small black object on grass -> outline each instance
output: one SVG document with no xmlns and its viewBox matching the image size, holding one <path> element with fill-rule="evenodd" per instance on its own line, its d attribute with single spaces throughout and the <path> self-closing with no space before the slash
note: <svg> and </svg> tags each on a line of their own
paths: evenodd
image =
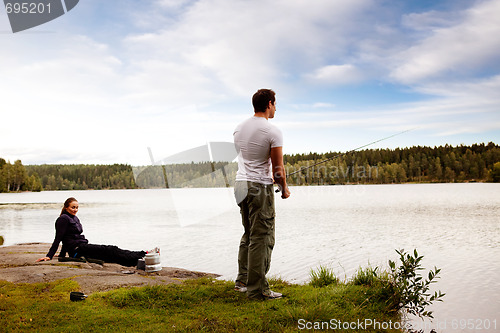
<svg viewBox="0 0 500 333">
<path fill-rule="evenodd" d="M 85 300 L 88 296 L 81 292 L 71 292 L 70 295 L 70 300 L 73 301 L 81 301 Z"/>
</svg>

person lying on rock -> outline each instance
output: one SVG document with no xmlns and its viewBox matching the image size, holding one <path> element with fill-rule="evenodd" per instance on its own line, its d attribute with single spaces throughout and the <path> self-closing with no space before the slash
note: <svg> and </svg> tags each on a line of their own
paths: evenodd
<svg viewBox="0 0 500 333">
<path fill-rule="evenodd" d="M 100 260 L 110 263 L 116 263 L 125 266 L 136 266 L 139 259 L 143 258 L 147 253 L 154 252 L 159 253 L 159 247 L 149 251 L 132 251 L 121 249 L 113 245 L 102 245 L 90 244 L 83 234 L 83 228 L 80 221 L 76 215 L 80 206 L 75 198 L 71 197 L 64 202 L 64 206 L 60 214 L 55 223 L 56 234 L 53 243 L 46 256 L 35 261 L 38 262 L 51 260 L 55 254 L 61 241 L 62 247 L 59 257 L 65 257 L 66 253 L 73 258 L 80 258 L 82 257 Z"/>
</svg>

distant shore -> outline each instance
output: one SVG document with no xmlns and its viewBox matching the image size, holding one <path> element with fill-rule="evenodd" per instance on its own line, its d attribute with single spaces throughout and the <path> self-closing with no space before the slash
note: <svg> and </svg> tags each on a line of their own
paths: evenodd
<svg viewBox="0 0 500 333">
<path fill-rule="evenodd" d="M 289 185 L 330 185 L 353 184 L 428 183 L 460 183 L 472 181 L 483 182 L 500 182 L 500 146 L 492 142 L 471 145 L 428 147 L 415 146 L 409 148 L 357 150 L 345 153 L 336 152 L 284 155 L 285 168 Z M 24 166 L 20 160 L 11 163 L 0 158 L 0 192 L 60 190 L 164 188 L 180 188 L 191 187 L 202 188 L 223 187 L 234 183 L 238 164 L 234 162 L 211 161 L 199 162 L 186 161 L 176 164 L 141 166 L 133 166 L 126 164 L 100 165 L 88 164 L 48 164 Z"/>
</svg>

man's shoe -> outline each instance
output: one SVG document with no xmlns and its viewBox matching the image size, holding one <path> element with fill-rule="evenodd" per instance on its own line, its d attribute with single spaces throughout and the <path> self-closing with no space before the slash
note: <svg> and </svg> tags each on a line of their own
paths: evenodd
<svg viewBox="0 0 500 333">
<path fill-rule="evenodd" d="M 270 300 L 279 299 L 283 297 L 284 296 L 280 293 L 276 292 L 270 290 L 270 291 L 263 294 L 263 298 L 266 300 Z"/>
<path fill-rule="evenodd" d="M 238 280 L 235 284 L 235 286 L 234 290 L 239 292 L 243 292 L 242 293 L 247 291 L 247 287 L 246 284 L 243 283 L 239 281 Z"/>
</svg>

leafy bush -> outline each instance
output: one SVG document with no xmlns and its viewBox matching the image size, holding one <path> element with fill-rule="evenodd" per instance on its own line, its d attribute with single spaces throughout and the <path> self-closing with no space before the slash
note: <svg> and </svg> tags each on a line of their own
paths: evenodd
<svg viewBox="0 0 500 333">
<path fill-rule="evenodd" d="M 431 295 L 429 291 L 431 283 L 435 283 L 441 270 L 435 267 L 434 270 L 430 270 L 428 274 L 428 278 L 424 279 L 419 272 L 424 269 L 421 264 L 423 256 L 419 256 L 415 248 L 413 255 L 407 253 L 403 250 L 396 250 L 400 257 L 401 265 L 397 268 L 395 262 L 389 260 L 391 283 L 394 289 L 397 307 L 405 311 L 410 314 L 418 316 L 422 318 L 427 317 L 433 318 L 432 312 L 425 309 L 435 301 L 442 301 L 442 298 L 445 294 L 440 291 Z"/>
</svg>

